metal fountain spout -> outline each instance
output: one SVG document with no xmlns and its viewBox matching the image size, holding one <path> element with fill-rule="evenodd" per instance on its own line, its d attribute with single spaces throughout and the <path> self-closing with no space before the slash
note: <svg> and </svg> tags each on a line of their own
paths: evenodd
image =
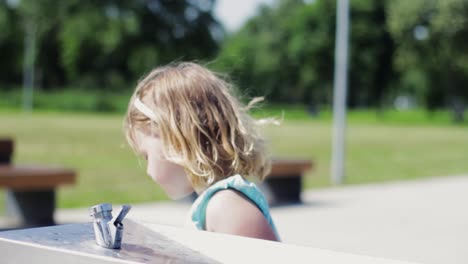
<svg viewBox="0 0 468 264">
<path fill-rule="evenodd" d="M 112 217 L 112 205 L 107 203 L 92 206 L 90 209 L 90 214 L 93 219 L 93 224 L 94 232 L 97 244 L 103 247 L 113 249 L 117 249 L 121 248 L 123 232 L 124 227 L 122 222 L 124 218 L 131 209 L 131 205 L 123 205 L 119 213 L 114 217 Z"/>
</svg>

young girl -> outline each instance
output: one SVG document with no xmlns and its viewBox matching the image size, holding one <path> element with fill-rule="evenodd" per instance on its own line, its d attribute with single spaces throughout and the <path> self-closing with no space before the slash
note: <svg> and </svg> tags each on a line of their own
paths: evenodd
<svg viewBox="0 0 468 264">
<path fill-rule="evenodd" d="M 199 195 L 192 206 L 189 217 L 189 224 L 196 229 L 278 241 L 279 237 L 269 211 L 268 205 L 263 195 L 253 183 L 248 181 L 243 177 L 256 177 L 262 180 L 270 170 L 270 162 L 265 150 L 264 141 L 255 130 L 255 123 L 246 110 L 233 95 L 229 84 L 209 70 L 195 63 L 179 63 L 154 69 L 139 82 L 129 103 L 124 126 L 127 139 L 133 150 L 147 159 L 147 174 L 164 189 L 168 196 L 175 199 L 189 195 L 194 191 Z"/>
</svg>

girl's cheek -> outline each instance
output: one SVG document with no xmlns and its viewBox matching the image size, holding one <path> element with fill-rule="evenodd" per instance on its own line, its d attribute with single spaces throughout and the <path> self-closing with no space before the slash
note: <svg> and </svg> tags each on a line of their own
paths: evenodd
<svg viewBox="0 0 468 264">
<path fill-rule="evenodd" d="M 148 176 L 150 176 L 154 181 L 155 179 L 155 174 L 153 162 L 148 161 L 147 163 L 147 167 L 146 172 Z"/>
</svg>

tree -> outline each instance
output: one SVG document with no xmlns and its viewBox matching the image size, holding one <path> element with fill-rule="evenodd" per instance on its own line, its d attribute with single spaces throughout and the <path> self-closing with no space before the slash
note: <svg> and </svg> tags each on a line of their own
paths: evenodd
<svg viewBox="0 0 468 264">
<path fill-rule="evenodd" d="M 0 79 L 3 85 L 10 85 L 21 80 L 22 69 L 23 35 L 17 33 L 22 31 L 20 18 L 14 8 L 7 4 L 7 0 L 0 0 L 0 50 L 2 59 L 0 65 Z"/>
<path fill-rule="evenodd" d="M 275 7 L 262 6 L 255 17 L 248 21 L 246 25 L 237 33 L 227 38 L 215 63 L 214 67 L 231 73 L 235 80 L 244 91 L 252 95 L 267 95 L 271 101 L 282 102 L 308 102 L 313 96 L 317 100 L 323 99 L 320 89 L 313 89 L 325 76 L 331 76 L 332 64 L 326 64 L 326 60 L 331 60 L 331 51 L 327 49 L 323 50 L 324 46 L 330 40 L 327 26 L 319 27 L 315 14 L 317 5 L 306 5 L 301 1 L 290 0 L 292 1 L 280 1 Z M 320 69 L 316 67 L 325 62 L 326 66 Z M 314 55 L 319 55 L 322 59 L 313 60 Z M 314 38 L 312 33 L 317 33 Z"/>
<path fill-rule="evenodd" d="M 335 34 L 335 1 L 317 0 L 307 3 L 297 0 L 282 0 L 272 7 L 265 6 L 237 33 L 226 40 L 217 61 L 217 67 L 226 70 L 232 69 L 232 73 L 238 80 L 241 87 L 248 87 L 256 95 L 267 95 L 270 100 L 278 102 L 325 103 L 330 103 L 333 83 L 334 40 Z M 369 1 L 357 0 L 352 2 L 351 11 L 351 48 L 349 92 L 349 103 L 351 107 L 364 106 L 377 106 L 383 103 L 383 99 L 388 92 L 393 71 L 392 65 L 393 45 L 390 35 L 386 28 L 385 2 L 378 0 Z"/>
<path fill-rule="evenodd" d="M 468 82 L 468 48 L 464 42 L 468 34 L 468 0 L 423 0 L 407 1 L 399 0 L 391 2 L 389 9 L 389 24 L 392 35 L 398 45 L 395 58 L 396 66 L 402 77 L 401 85 L 418 96 L 423 103 L 431 110 L 450 105 L 457 109 L 459 104 L 463 104 L 462 100 L 468 100 L 468 91 L 465 87 Z M 463 113 L 463 107 L 457 111 Z M 462 121 L 463 116 L 457 118 Z"/>
<path fill-rule="evenodd" d="M 78 0 L 57 1 L 51 0 L 21 0 L 18 6 L 9 5 L 7 0 L 3 0 L 0 5 L 0 27 L 12 30 L 8 36 L 24 34 L 24 20 L 33 21 L 37 29 L 36 42 L 36 56 L 37 82 L 46 89 L 67 86 L 77 86 L 102 89 L 116 89 L 121 88 L 132 82 L 156 65 L 178 60 L 208 59 L 217 52 L 219 40 L 224 36 L 224 30 L 214 18 L 212 12 L 215 1 L 194 0 L 180 1 L 158 0 L 127 1 L 107 0 L 102 1 Z M 15 50 L 11 47 L 22 42 L 22 38 L 16 39 L 0 38 L 0 46 Z M 11 58 L 17 65 L 21 57 L 14 53 Z M 13 79 L 17 82 L 18 69 L 14 69 Z"/>
</svg>

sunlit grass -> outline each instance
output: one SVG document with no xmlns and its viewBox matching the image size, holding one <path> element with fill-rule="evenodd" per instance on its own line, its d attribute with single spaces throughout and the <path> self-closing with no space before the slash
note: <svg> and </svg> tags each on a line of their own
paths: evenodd
<svg viewBox="0 0 468 264">
<path fill-rule="evenodd" d="M 0 137 L 11 136 L 15 139 L 16 145 L 14 161 L 18 163 L 55 164 L 77 169 L 79 179 L 75 185 L 59 188 L 58 207 L 85 207 L 102 202 L 121 203 L 135 203 L 167 199 L 162 190 L 145 175 L 144 162 L 139 160 L 126 145 L 122 130 L 122 114 L 85 114 L 43 113 L 25 114 L 14 111 L 0 111 Z M 346 183 L 352 184 L 400 180 L 468 173 L 468 127 L 422 121 L 410 124 L 379 121 L 372 120 L 373 112 L 368 112 L 367 117 L 362 113 L 350 114 L 347 132 L 347 146 Z M 329 185 L 331 149 L 331 123 L 329 119 L 291 118 L 286 114 L 282 126 L 270 126 L 265 129 L 265 133 L 269 139 L 274 156 L 304 158 L 313 160 L 316 166 L 306 176 L 306 188 L 314 188 Z"/>
<path fill-rule="evenodd" d="M 346 146 L 346 175 L 345 182 L 350 184 L 389 181 L 468 173 L 467 151 L 468 145 L 468 129 L 462 127 L 399 126 L 380 124 L 350 124 L 347 129 Z M 323 122 L 287 122 L 282 127 L 272 128 L 267 132 L 272 140 L 273 150 L 276 155 L 298 157 L 312 159 L 316 165 L 313 171 L 309 173 L 306 183 L 308 188 L 326 185 L 330 183 L 331 137 L 331 124 Z"/>
</svg>

